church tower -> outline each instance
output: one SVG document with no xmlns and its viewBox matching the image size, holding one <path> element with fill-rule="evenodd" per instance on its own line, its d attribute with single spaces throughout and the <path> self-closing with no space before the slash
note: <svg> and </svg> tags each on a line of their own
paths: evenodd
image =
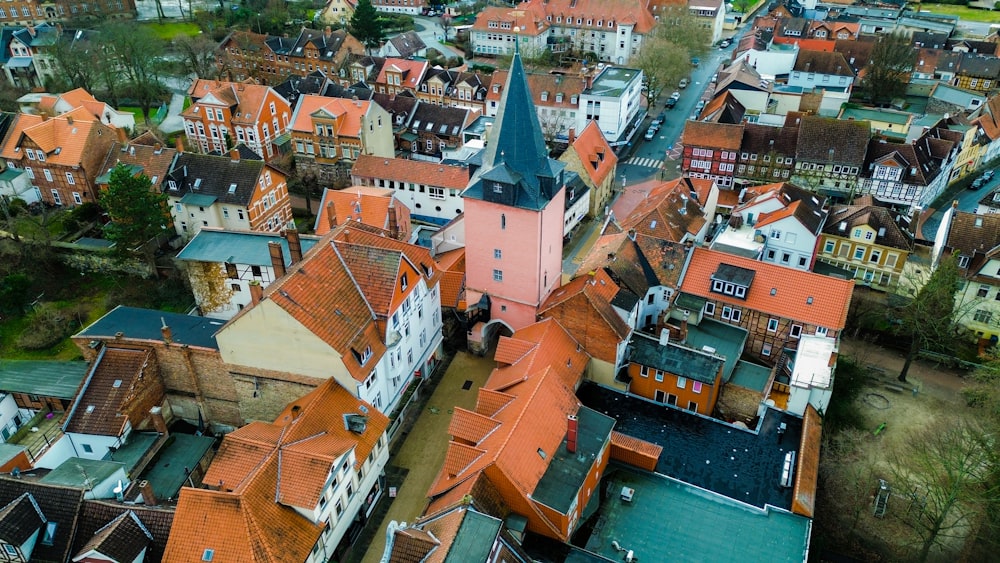
<svg viewBox="0 0 1000 563">
<path fill-rule="evenodd" d="M 564 164 L 549 157 L 519 53 L 515 53 L 503 92 L 498 112 L 482 157 L 482 165 L 474 174 L 467 189 L 463 192 L 467 279 L 466 283 L 467 301 L 470 305 L 489 302 L 491 320 L 501 320 L 514 331 L 535 322 L 538 307 L 561 282 L 562 241 L 565 206 Z M 480 336 L 480 328 L 473 328 L 474 338 Z"/>
</svg>

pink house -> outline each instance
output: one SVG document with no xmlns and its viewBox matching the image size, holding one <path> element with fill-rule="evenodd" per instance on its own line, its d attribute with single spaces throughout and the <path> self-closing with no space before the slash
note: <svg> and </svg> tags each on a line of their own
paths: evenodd
<svg viewBox="0 0 1000 563">
<path fill-rule="evenodd" d="M 560 283 L 562 251 L 563 219 L 565 204 L 564 163 L 549 158 L 519 55 L 514 55 L 503 96 L 483 159 L 483 166 L 476 170 L 469 186 L 464 193 L 468 313 L 473 326 L 469 339 L 471 348 L 486 344 L 497 328 L 502 325 L 511 333 L 535 322 L 538 307 Z"/>
</svg>

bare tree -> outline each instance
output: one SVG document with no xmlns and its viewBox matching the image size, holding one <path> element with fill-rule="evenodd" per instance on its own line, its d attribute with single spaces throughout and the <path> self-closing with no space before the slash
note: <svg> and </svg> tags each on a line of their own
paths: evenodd
<svg viewBox="0 0 1000 563">
<path fill-rule="evenodd" d="M 897 334 L 909 340 L 909 346 L 903 367 L 898 377 L 899 381 L 906 382 L 909 368 L 922 349 L 933 345 L 939 347 L 954 343 L 958 338 L 958 330 L 956 320 L 961 316 L 956 309 L 955 295 L 960 286 L 960 276 L 956 257 L 952 256 L 943 260 L 913 297 L 897 310 L 898 325 Z"/>
<path fill-rule="evenodd" d="M 922 562 L 927 560 L 933 549 L 958 552 L 966 539 L 974 534 L 974 526 L 985 503 L 997 498 L 998 490 L 990 485 L 989 478 L 994 438 L 981 424 L 967 422 L 957 422 L 948 420 L 913 431 L 905 446 L 890 454 L 889 463 L 893 481 L 892 514 L 914 532 L 918 551 L 917 559 Z"/>
<path fill-rule="evenodd" d="M 651 34 L 645 38 L 638 54 L 630 60 L 630 64 L 643 70 L 647 85 L 646 97 L 650 106 L 666 89 L 675 87 L 681 79 L 687 77 L 692 67 L 691 59 L 699 56 L 707 51 L 711 38 L 709 30 L 693 19 L 685 4 L 683 8 L 669 9 L 660 16 L 660 22 Z"/>
<path fill-rule="evenodd" d="M 182 61 L 186 71 L 204 79 L 219 79 L 220 68 L 217 62 L 217 44 L 211 38 L 204 34 L 200 34 L 192 37 L 182 34 L 173 40 L 173 45 L 182 57 Z"/>
</svg>

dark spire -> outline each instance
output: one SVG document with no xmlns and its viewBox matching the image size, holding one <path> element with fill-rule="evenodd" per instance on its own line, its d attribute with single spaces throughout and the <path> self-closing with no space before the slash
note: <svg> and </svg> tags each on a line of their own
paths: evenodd
<svg viewBox="0 0 1000 563">
<path fill-rule="evenodd" d="M 547 159 L 548 154 L 519 53 L 515 52 L 505 86 L 498 111 L 491 131 L 484 163 L 485 170 L 504 163 L 524 176 L 534 176 Z"/>
</svg>

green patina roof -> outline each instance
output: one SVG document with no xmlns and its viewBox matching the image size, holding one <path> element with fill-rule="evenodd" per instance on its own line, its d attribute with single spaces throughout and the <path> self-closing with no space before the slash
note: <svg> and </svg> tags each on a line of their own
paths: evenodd
<svg viewBox="0 0 1000 563">
<path fill-rule="evenodd" d="M 71 457 L 40 479 L 41 483 L 89 489 L 113 476 L 119 470 L 124 470 L 125 464 L 111 461 L 95 460 L 77 457 Z"/>
<path fill-rule="evenodd" d="M 488 561 L 495 539 L 499 533 L 501 526 L 501 520 L 468 509 L 445 559 L 445 563 L 458 563 Z"/>
<path fill-rule="evenodd" d="M 68 400 L 73 398 L 88 370 L 88 364 L 83 361 L 48 361 L 4 360 L 0 362 L 0 391 L 31 394 Z"/>
<path fill-rule="evenodd" d="M 189 192 L 180 198 L 180 204 L 204 207 L 211 206 L 218 199 L 212 195 Z"/>
<path fill-rule="evenodd" d="M 153 488 L 155 496 L 160 499 L 175 498 L 181 487 L 185 485 L 190 470 L 196 467 L 205 454 L 213 445 L 214 439 L 209 437 L 175 433 L 170 435 L 171 441 L 160 450 L 153 465 L 148 467 L 142 478 L 149 481 Z"/>
<path fill-rule="evenodd" d="M 759 392 L 763 392 L 771 371 L 769 368 L 743 361 L 737 361 L 730 383 L 736 385 Z"/>
<path fill-rule="evenodd" d="M 677 308 L 687 310 L 693 312 L 701 310 L 707 302 L 707 299 L 697 296 L 685 293 L 679 293 L 679 294 L 675 302 Z"/>
<path fill-rule="evenodd" d="M 287 239 L 276 234 L 239 231 L 222 231 L 207 229 L 202 229 L 182 250 L 177 256 L 178 260 L 218 263 L 227 263 L 263 266 L 271 266 L 268 242 L 276 242 L 281 244 L 286 266 L 291 264 L 291 254 L 289 250 Z M 302 235 L 300 239 L 303 255 L 315 245 L 320 238 Z"/>
<path fill-rule="evenodd" d="M 26 173 L 22 170 L 10 168 L 4 168 L 2 172 L 0 172 L 0 181 L 11 181 Z"/>
</svg>

